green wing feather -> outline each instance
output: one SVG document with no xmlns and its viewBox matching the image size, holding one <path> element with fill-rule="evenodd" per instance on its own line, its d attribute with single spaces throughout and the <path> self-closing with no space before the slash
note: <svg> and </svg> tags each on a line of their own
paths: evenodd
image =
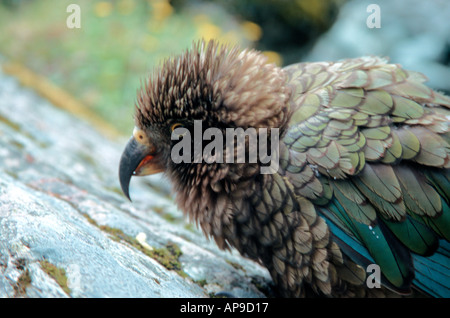
<svg viewBox="0 0 450 318">
<path fill-rule="evenodd" d="M 327 222 L 333 234 L 335 241 L 349 258 L 362 266 L 373 260 L 380 266 L 387 286 L 406 293 L 413 284 L 424 291 L 427 284 L 432 284 L 434 275 L 423 274 L 424 258 L 440 254 L 432 262 L 450 261 L 437 251 L 445 240 L 450 241 L 450 184 L 449 180 L 450 154 L 449 138 L 450 98 L 432 90 L 423 84 L 425 77 L 418 73 L 406 71 L 397 65 L 389 64 L 383 58 L 367 57 L 335 63 L 301 63 L 285 68 L 290 86 L 294 87 L 291 106 L 292 116 L 289 129 L 283 139 L 287 149 L 281 156 L 282 167 L 296 194 L 313 202 L 318 212 Z M 450 273 L 443 270 L 440 277 L 448 280 L 447 288 L 440 288 L 446 296 L 450 294 Z M 415 280 L 415 261 L 420 269 Z M 418 261 L 414 260 L 415 255 L 421 255 Z"/>
</svg>

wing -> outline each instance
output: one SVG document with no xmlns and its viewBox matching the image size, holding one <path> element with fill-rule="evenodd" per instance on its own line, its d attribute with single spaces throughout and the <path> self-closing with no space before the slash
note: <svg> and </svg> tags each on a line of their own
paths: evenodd
<svg viewBox="0 0 450 318">
<path fill-rule="evenodd" d="M 368 264 L 375 263 L 380 266 L 385 285 L 400 292 L 408 292 L 413 285 L 435 296 L 450 296 L 450 261 L 449 257 L 450 223 L 449 195 L 450 191 L 450 154 L 449 139 L 450 99 L 424 85 L 426 78 L 421 74 L 404 70 L 398 65 L 388 64 L 386 60 L 374 57 L 366 57 L 334 63 L 301 63 L 286 68 L 292 93 L 291 104 L 292 116 L 289 129 L 283 138 L 286 148 L 280 155 L 281 165 L 285 175 L 294 187 L 296 194 L 313 201 L 318 212 L 326 221 L 333 234 L 333 238 L 347 257 L 365 268 Z"/>
</svg>

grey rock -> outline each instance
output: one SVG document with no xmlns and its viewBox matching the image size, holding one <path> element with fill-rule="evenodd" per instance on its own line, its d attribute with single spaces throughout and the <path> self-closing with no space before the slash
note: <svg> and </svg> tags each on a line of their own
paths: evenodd
<svg viewBox="0 0 450 318">
<path fill-rule="evenodd" d="M 427 1 L 415 0 L 380 0 L 376 1 L 368 0 L 350 0 L 340 10 L 337 20 L 329 31 L 321 37 L 307 56 L 302 59 L 306 61 L 314 61 L 335 60 L 366 55 L 376 55 L 389 57 L 391 62 L 400 64 L 407 69 L 421 72 L 429 78 L 429 85 L 436 89 L 450 92 L 450 31 L 450 2 L 446 0 L 431 0 Z M 366 21 L 373 11 L 367 12 L 367 7 L 372 4 L 378 5 L 380 10 L 380 28 L 368 28 Z"/>
<path fill-rule="evenodd" d="M 131 180 L 132 204 L 120 192 L 117 174 L 118 161 L 127 138 L 117 141 L 108 139 L 89 124 L 55 107 L 29 89 L 21 86 L 15 79 L 0 72 L 0 297 L 207 297 L 218 292 L 228 292 L 237 297 L 265 297 L 258 287 L 266 288 L 271 283 L 267 271 L 255 263 L 242 257 L 235 251 L 221 251 L 196 228 L 188 225 L 181 212 L 174 205 L 170 187 L 164 176 L 159 175 Z M 178 271 L 169 269 L 151 253 L 151 249 L 163 249 L 169 244 L 174 244 L 182 251 L 178 259 L 180 267 Z M 45 270 L 44 260 L 65 272 L 68 290 Z"/>
</svg>

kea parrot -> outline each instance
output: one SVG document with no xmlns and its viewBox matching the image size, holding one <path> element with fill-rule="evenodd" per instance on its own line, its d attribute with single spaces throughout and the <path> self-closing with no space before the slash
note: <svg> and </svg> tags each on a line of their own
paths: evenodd
<svg viewBox="0 0 450 318">
<path fill-rule="evenodd" d="M 450 126 L 450 98 L 426 86 L 426 76 L 374 56 L 348 59 L 335 62 L 304 62 L 284 67 L 269 63 L 261 52 L 204 40 L 193 43 L 190 49 L 167 59 L 144 81 L 136 99 L 134 131 L 122 155 L 119 166 L 119 178 L 123 192 L 130 200 L 129 189 L 131 177 L 163 172 L 171 182 L 179 209 L 222 249 L 236 248 L 242 255 L 262 264 L 270 272 L 276 297 L 353 297 L 405 295 L 425 295 L 435 297 L 450 297 Z M 172 137 L 177 128 L 192 133 L 195 121 L 201 121 L 203 132 L 213 127 L 224 133 L 228 129 L 266 129 L 269 133 L 257 135 L 258 142 L 265 141 L 278 157 L 278 167 L 270 173 L 261 173 L 261 168 L 269 164 L 261 157 L 252 162 L 248 159 L 252 146 L 247 135 L 244 144 L 245 162 L 218 160 L 173 160 L 172 149 L 187 135 Z M 231 152 L 214 150 L 216 159 Z M 274 146 L 272 130 L 278 134 L 278 143 Z"/>
</svg>

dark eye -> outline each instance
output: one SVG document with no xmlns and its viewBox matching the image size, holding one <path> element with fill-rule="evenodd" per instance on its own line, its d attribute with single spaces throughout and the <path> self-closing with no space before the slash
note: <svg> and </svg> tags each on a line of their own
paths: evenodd
<svg viewBox="0 0 450 318">
<path fill-rule="evenodd" d="M 144 133 L 141 131 L 139 131 L 134 134 L 135 138 L 140 139 L 138 140 L 143 140 L 144 138 Z"/>
<path fill-rule="evenodd" d="M 171 131 L 173 131 L 177 128 L 179 127 L 183 127 L 184 126 L 180 123 L 175 123 L 171 125 Z"/>
</svg>

